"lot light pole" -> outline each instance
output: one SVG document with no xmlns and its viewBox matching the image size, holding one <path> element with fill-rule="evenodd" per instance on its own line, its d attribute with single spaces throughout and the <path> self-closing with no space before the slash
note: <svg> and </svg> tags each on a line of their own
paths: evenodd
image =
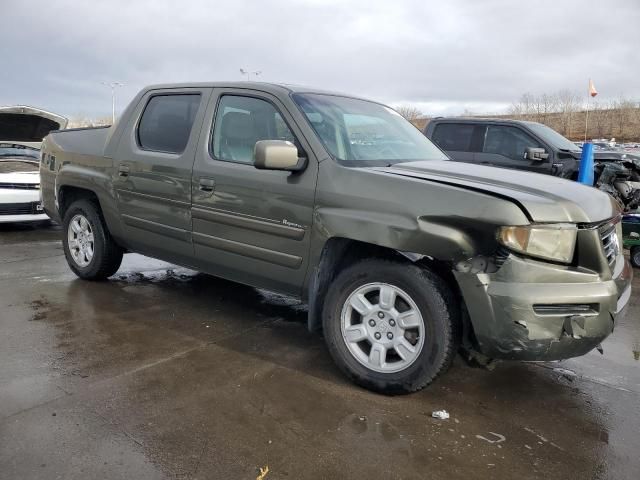
<svg viewBox="0 0 640 480">
<path fill-rule="evenodd" d="M 106 86 L 111 88 L 112 98 L 112 126 L 115 122 L 115 91 L 116 87 L 120 87 L 125 85 L 124 84 L 120 82 L 104 82 L 103 80 L 102 84 Z"/>
<path fill-rule="evenodd" d="M 240 68 L 240 73 L 247 76 L 247 81 L 251 81 L 250 80 L 251 75 L 254 75 L 256 77 L 262 73 L 261 71 L 249 71 L 242 68 Z"/>
</svg>

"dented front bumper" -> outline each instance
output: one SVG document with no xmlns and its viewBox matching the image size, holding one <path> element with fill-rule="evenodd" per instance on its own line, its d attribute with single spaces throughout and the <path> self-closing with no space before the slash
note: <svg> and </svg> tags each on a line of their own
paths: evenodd
<svg viewBox="0 0 640 480">
<path fill-rule="evenodd" d="M 583 355 L 597 346 L 612 332 L 617 318 L 624 313 L 631 294 L 632 269 L 622 254 L 618 256 L 610 274 L 603 276 L 591 270 L 561 266 L 510 255 L 496 273 L 454 272 L 465 301 L 479 351 L 489 357 L 499 359 L 530 360 L 556 360 Z"/>
</svg>

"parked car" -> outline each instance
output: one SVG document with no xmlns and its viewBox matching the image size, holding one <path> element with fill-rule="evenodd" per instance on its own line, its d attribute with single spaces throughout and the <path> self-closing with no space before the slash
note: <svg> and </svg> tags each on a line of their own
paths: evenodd
<svg viewBox="0 0 640 480">
<path fill-rule="evenodd" d="M 40 145 L 43 139 L 50 131 L 64 128 L 68 122 L 65 118 L 39 109 L 23 106 L 0 107 L 0 223 L 44 221 L 49 218 L 44 212 L 40 197 L 40 177 L 39 173 Z"/>
<path fill-rule="evenodd" d="M 309 303 L 308 328 L 322 329 L 331 355 L 349 378 L 370 389 L 391 394 L 419 390 L 447 369 L 461 341 L 466 350 L 497 359 L 552 360 L 582 355 L 597 346 L 610 332 L 630 297 L 631 267 L 620 251 L 620 210 L 607 194 L 574 182 L 527 173 L 453 162 L 399 114 L 384 105 L 347 96 L 287 86 L 244 82 L 163 85 L 143 89 L 130 104 L 114 127 L 68 130 L 51 133 L 44 141 L 41 174 L 45 210 L 63 225 L 63 246 L 69 266 L 81 279 L 100 280 L 115 274 L 126 251 L 137 252 L 242 283 L 299 297 Z"/>
<path fill-rule="evenodd" d="M 446 152 L 452 160 L 535 172 L 577 180 L 581 154 L 581 148 L 552 129 L 540 123 L 505 119 L 453 118 L 444 118 L 440 117 L 429 122 L 424 130 L 424 134 Z M 594 168 L 595 186 L 608 193 L 619 202 L 624 211 L 631 211 L 640 207 L 640 156 L 607 147 L 594 151 Z"/>
<path fill-rule="evenodd" d="M 633 266 L 640 269 L 640 214 L 630 214 L 624 216 L 622 220 L 623 245 L 630 250 L 630 261 Z"/>
</svg>

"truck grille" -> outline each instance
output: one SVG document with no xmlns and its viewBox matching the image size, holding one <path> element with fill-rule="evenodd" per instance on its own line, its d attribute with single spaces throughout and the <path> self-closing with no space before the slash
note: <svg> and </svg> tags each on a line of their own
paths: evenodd
<svg viewBox="0 0 640 480">
<path fill-rule="evenodd" d="M 613 265 L 620 250 L 619 241 L 617 236 L 616 225 L 614 224 L 608 224 L 600 228 L 599 232 L 603 249 L 609 265 Z"/>
<path fill-rule="evenodd" d="M 38 190 L 40 186 L 36 183 L 32 184 L 16 183 L 4 183 L 0 182 L 0 189 L 10 189 L 33 190 Z"/>
<path fill-rule="evenodd" d="M 0 215 L 30 215 L 43 214 L 44 212 L 40 203 L 41 202 L 29 202 L 27 203 L 12 203 L 0 204 Z"/>
</svg>

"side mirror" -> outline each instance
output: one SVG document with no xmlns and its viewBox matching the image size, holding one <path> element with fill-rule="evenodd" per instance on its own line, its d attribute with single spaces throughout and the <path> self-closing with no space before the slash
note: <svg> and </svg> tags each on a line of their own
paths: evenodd
<svg viewBox="0 0 640 480">
<path fill-rule="evenodd" d="M 527 147 L 525 150 L 524 158 L 533 161 L 541 161 L 546 160 L 550 155 L 542 148 Z"/>
<path fill-rule="evenodd" d="M 282 140 L 261 140 L 256 142 L 254 149 L 254 166 L 258 169 L 293 171 L 302 171 L 306 166 L 306 158 L 298 158 L 298 148 L 291 142 Z"/>
</svg>

